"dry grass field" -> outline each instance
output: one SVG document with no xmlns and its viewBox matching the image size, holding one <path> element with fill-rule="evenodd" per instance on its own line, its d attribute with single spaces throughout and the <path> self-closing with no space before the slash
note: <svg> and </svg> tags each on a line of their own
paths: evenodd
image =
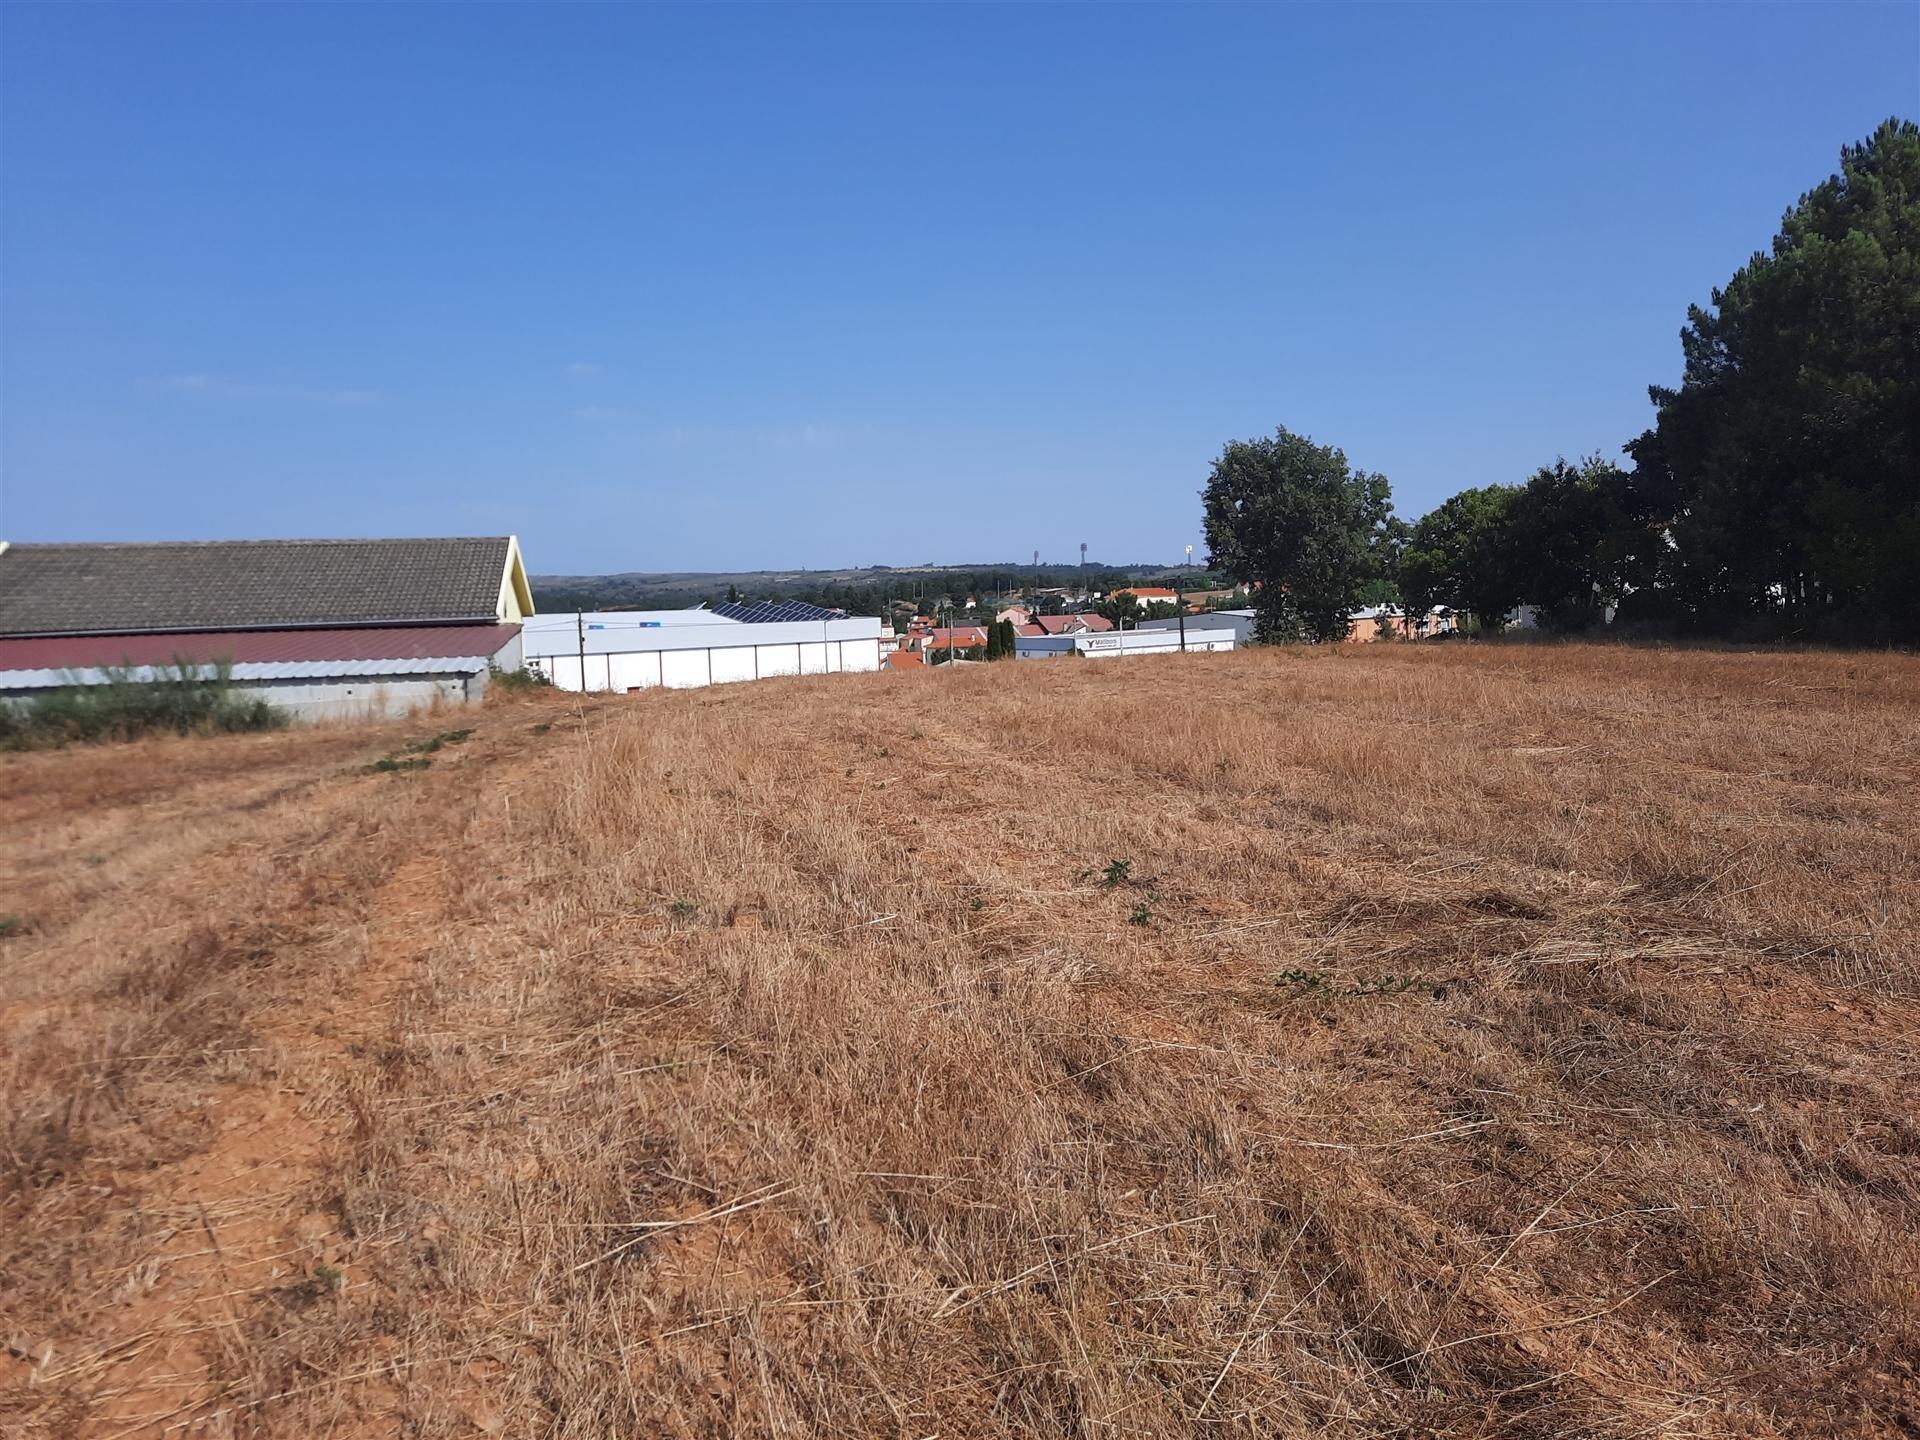
<svg viewBox="0 0 1920 1440">
<path fill-rule="evenodd" d="M 783 681 L 631 698 L 538 697 L 401 723 L 0 757 L 0 1340 L 0 1431 L 19 1436 L 1285 1436 L 1920 1436 L 1920 662 L 1910 657 L 1526 647 L 1375 647 Z M 367 767 L 455 725 L 473 730 L 409 771 Z"/>
</svg>

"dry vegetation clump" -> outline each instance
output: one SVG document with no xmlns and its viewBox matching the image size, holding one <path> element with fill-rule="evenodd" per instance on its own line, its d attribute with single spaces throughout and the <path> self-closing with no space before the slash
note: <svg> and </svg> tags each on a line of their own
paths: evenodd
<svg viewBox="0 0 1920 1440">
<path fill-rule="evenodd" d="M 703 1435 L 1862 1436 L 1920 1432 L 1920 818 L 1920 665 L 1909 657 L 1518 647 L 1341 649 L 797 680 L 615 700 L 539 695 L 488 708 L 423 771 L 369 770 L 443 728 L 434 721 L 0 760 L 0 885 L 24 924 L 0 943 L 7 1121 L 0 1193 L 0 1420 L 23 1435 Z"/>
</svg>

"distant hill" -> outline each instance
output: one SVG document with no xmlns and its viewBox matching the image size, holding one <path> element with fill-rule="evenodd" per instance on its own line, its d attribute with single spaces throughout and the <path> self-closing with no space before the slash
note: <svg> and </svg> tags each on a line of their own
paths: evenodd
<svg viewBox="0 0 1920 1440">
<path fill-rule="evenodd" d="M 1021 564 L 1010 561 L 946 566 L 869 566 L 838 569 L 730 572 L 633 572 L 604 575 L 540 575 L 531 580 L 536 605 L 543 610 L 638 608 L 673 608 L 726 600 L 731 592 L 748 599 L 798 599 L 839 606 L 860 613 L 880 613 L 889 601 L 936 599 L 951 594 L 1000 594 L 1038 584 L 1042 588 L 1078 585 L 1083 572 L 1079 564 Z M 1148 564 L 1114 565 L 1089 562 L 1083 570 L 1088 586 L 1105 591 L 1127 583 L 1176 585 L 1203 589 L 1212 579 L 1208 571 Z"/>
</svg>

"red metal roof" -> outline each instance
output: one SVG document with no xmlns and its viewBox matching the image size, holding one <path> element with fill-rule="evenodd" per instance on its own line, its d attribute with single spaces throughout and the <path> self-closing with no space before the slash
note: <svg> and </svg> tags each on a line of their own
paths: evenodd
<svg viewBox="0 0 1920 1440">
<path fill-rule="evenodd" d="M 423 659 L 494 655 L 520 632 L 517 624 L 493 624 L 242 631 L 0 639 L 0 671 L 86 669 L 124 665 L 163 665 L 181 659 L 203 664 L 221 660 L 243 663 Z"/>
</svg>

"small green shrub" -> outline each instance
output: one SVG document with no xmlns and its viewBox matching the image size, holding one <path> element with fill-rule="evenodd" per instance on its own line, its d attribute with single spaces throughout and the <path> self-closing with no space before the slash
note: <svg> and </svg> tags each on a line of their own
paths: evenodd
<svg viewBox="0 0 1920 1440">
<path fill-rule="evenodd" d="M 432 754 L 447 746 L 464 742 L 472 733 L 471 729 L 462 729 L 442 733 L 426 740 L 411 742 L 404 747 L 405 752 L 411 754 Z"/>
<path fill-rule="evenodd" d="M 8 938 L 25 933 L 28 927 L 26 920 L 21 916 L 10 914 L 0 916 L 0 939 Z"/>
<path fill-rule="evenodd" d="M 231 677 L 231 662 L 219 661 L 210 667 L 178 659 L 172 665 L 155 667 L 152 679 L 137 679 L 134 667 L 104 667 L 102 684 L 66 686 L 23 703 L 0 702 L 0 748 L 18 750 L 131 739 L 154 733 L 207 734 L 261 731 L 285 727 L 289 716 L 270 705 L 264 697 L 236 688 Z"/>
<path fill-rule="evenodd" d="M 434 762 L 428 757 L 448 746 L 463 742 L 473 734 L 471 728 L 444 732 L 426 739 L 409 742 L 400 751 L 382 758 L 365 767 L 363 773 L 389 773 L 426 770 Z"/>
<path fill-rule="evenodd" d="M 522 693 L 553 688 L 553 681 L 544 673 L 528 665 L 514 670 L 506 670 L 490 662 L 488 667 L 489 689 L 496 687 L 507 693 Z"/>
<path fill-rule="evenodd" d="M 1132 864 L 1130 859 L 1114 859 L 1109 861 L 1102 876 L 1101 883 L 1105 888 L 1117 888 L 1129 880 Z"/>
</svg>

